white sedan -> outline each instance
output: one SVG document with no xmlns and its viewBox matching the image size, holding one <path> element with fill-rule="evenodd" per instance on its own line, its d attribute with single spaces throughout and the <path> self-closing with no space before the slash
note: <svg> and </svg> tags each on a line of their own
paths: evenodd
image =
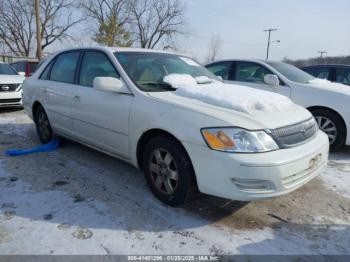
<svg viewBox="0 0 350 262">
<path fill-rule="evenodd" d="M 206 69 L 190 58 L 182 55 L 138 49 L 95 48 L 65 50 L 55 55 L 44 63 L 24 85 L 24 105 L 27 113 L 34 119 L 41 142 L 47 143 L 57 135 L 71 139 L 128 162 L 144 171 L 146 179 L 153 194 L 162 201 L 170 205 L 182 204 L 192 192 L 200 192 L 226 198 L 247 201 L 275 197 L 293 191 L 312 179 L 325 167 L 328 156 L 329 144 L 327 136 L 318 129 L 313 117 L 307 110 L 293 103 L 286 97 L 245 87 L 238 87 L 236 92 L 232 86 L 223 83 Z"/>
<path fill-rule="evenodd" d="M 22 84 L 25 78 L 23 73 L 17 73 L 10 65 L 6 64 L 0 62 L 0 107 L 22 107 Z"/>
<path fill-rule="evenodd" d="M 285 63 L 260 60 L 224 60 L 211 63 L 206 66 L 209 70 L 229 83 L 237 84 L 281 94 L 290 98 L 296 103 L 301 105 L 308 109 L 315 117 L 321 130 L 325 132 L 329 137 L 331 148 L 336 150 L 345 145 L 350 145 L 350 91 L 349 87 L 344 85 L 330 82 L 326 80 L 318 79 L 303 71 L 291 65 Z"/>
</svg>

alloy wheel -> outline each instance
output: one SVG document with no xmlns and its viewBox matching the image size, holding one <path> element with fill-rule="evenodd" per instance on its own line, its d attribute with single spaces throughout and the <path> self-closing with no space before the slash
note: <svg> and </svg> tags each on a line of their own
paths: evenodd
<svg viewBox="0 0 350 262">
<path fill-rule="evenodd" d="M 47 141 L 50 140 L 51 136 L 51 129 L 49 121 L 45 113 L 46 112 L 41 111 L 38 113 L 37 120 L 37 124 L 39 133 L 43 141 Z"/>
<path fill-rule="evenodd" d="M 330 119 L 326 117 L 322 116 L 315 116 L 316 120 L 320 129 L 321 130 L 327 134 L 329 138 L 330 144 L 331 146 L 336 141 L 338 132 L 335 123 Z"/>
<path fill-rule="evenodd" d="M 173 194 L 177 187 L 178 183 L 178 170 L 174 159 L 172 155 L 166 150 L 157 148 L 152 153 L 149 162 L 149 168 L 151 175 L 152 181 L 157 189 L 162 193 L 169 195 Z"/>
</svg>

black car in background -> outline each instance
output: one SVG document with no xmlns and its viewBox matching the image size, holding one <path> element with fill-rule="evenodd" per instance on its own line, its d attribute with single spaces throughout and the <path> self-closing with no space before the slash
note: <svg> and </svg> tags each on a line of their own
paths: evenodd
<svg viewBox="0 0 350 262">
<path fill-rule="evenodd" d="M 301 69 L 317 78 L 326 79 L 330 81 L 339 83 L 347 85 L 350 85 L 350 65 L 312 65 L 314 66 L 309 66 L 301 68 Z"/>
<path fill-rule="evenodd" d="M 37 68 L 39 62 L 34 60 L 20 60 L 22 61 L 17 61 L 13 63 L 9 64 L 18 72 L 24 72 L 26 77 L 30 77 L 35 71 Z"/>
</svg>

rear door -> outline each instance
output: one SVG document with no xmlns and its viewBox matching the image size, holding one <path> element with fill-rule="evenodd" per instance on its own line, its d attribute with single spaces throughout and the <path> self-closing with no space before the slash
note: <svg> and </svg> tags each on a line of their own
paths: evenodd
<svg viewBox="0 0 350 262">
<path fill-rule="evenodd" d="M 129 94 L 122 94 L 97 90 L 93 88 L 93 80 L 97 77 L 111 77 L 120 78 L 119 74 L 108 55 L 102 51 L 96 50 L 86 50 L 82 56 L 79 74 L 77 81 L 78 85 L 74 90 L 72 110 L 73 123 L 75 134 L 79 139 L 98 148 L 102 149 L 125 158 L 129 158 L 129 115 L 130 105 L 134 97 Z"/>
<path fill-rule="evenodd" d="M 73 124 L 71 116 L 71 109 L 73 98 L 73 91 L 75 87 L 75 79 L 77 71 L 77 67 L 81 51 L 76 50 L 59 54 L 45 69 L 40 77 L 40 83 L 44 99 L 44 107 L 48 115 L 51 124 L 55 130 L 71 135 L 73 130 Z"/>
<path fill-rule="evenodd" d="M 231 73 L 230 82 L 236 84 L 250 87 L 267 91 L 278 93 L 285 96 L 290 97 L 291 95 L 291 89 L 284 83 L 280 79 L 280 85 L 278 88 L 274 88 L 264 82 L 264 76 L 267 74 L 274 74 L 264 66 L 258 63 L 253 62 L 237 61 L 232 66 Z"/>
</svg>

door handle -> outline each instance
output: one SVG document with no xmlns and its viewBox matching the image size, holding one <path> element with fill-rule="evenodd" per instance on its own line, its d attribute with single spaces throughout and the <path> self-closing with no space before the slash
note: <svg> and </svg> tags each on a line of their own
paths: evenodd
<svg viewBox="0 0 350 262">
<path fill-rule="evenodd" d="M 80 96 L 74 96 L 73 101 L 78 102 L 80 101 Z"/>
</svg>

